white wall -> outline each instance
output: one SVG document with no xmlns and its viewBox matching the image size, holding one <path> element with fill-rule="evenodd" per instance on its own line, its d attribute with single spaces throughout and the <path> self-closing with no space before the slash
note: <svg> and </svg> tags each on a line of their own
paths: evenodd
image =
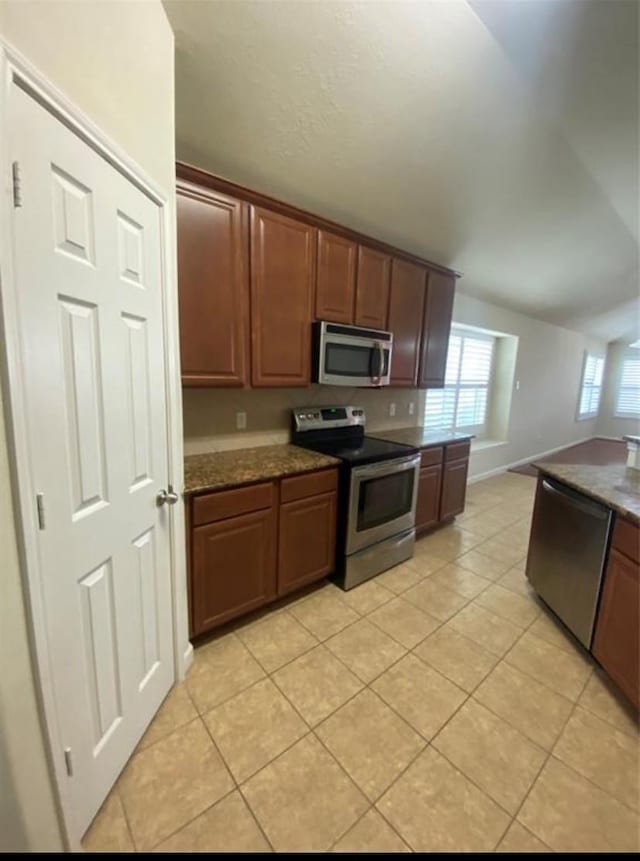
<svg viewBox="0 0 640 861">
<path fill-rule="evenodd" d="M 596 426 L 597 435 L 619 437 L 628 434 L 640 435 L 640 423 L 637 419 L 619 418 L 614 416 L 617 392 L 625 356 L 630 353 L 640 358 L 640 350 L 629 350 L 627 343 L 610 343 L 607 351 L 600 411 Z"/>
<path fill-rule="evenodd" d="M 19 51 L 82 110 L 143 168 L 172 201 L 174 180 L 174 68 L 173 35 L 159 0 L 127 0 L 123 2 L 79 2 L 4 0 L 0 4 L 0 36 Z M 39 724 L 30 659 L 13 516 L 4 419 L 0 411 L 0 631 L 2 635 L 0 659 L 0 850 L 54 851 L 60 849 L 61 842 Z"/>
<path fill-rule="evenodd" d="M 470 477 L 478 476 L 539 454 L 595 435 L 596 420 L 576 421 L 576 414 L 584 351 L 590 349 L 605 352 L 605 345 L 583 335 L 458 293 L 455 300 L 453 318 L 456 323 L 466 324 L 517 336 L 519 340 L 510 417 L 505 444 L 471 452 Z"/>
</svg>

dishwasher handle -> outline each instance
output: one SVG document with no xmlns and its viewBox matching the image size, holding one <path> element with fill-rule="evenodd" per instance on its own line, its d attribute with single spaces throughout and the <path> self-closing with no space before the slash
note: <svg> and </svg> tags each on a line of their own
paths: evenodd
<svg viewBox="0 0 640 861">
<path fill-rule="evenodd" d="M 597 502 L 592 501 L 580 493 L 564 485 L 558 485 L 545 477 L 542 482 L 542 486 L 543 490 L 552 494 L 560 501 L 570 507 L 576 508 L 585 514 L 599 520 L 604 520 L 609 518 L 611 512 L 609 508 Z"/>
</svg>

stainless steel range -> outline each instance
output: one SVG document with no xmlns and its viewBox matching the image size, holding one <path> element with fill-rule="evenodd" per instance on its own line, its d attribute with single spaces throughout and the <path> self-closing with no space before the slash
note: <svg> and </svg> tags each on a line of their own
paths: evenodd
<svg viewBox="0 0 640 861">
<path fill-rule="evenodd" d="M 414 447 L 372 438 L 365 436 L 365 413 L 362 408 L 351 406 L 311 407 L 293 410 L 292 419 L 292 442 L 296 445 L 333 456 L 341 460 L 339 483 L 336 582 L 346 590 L 411 557 L 415 546 L 415 516 L 420 460 L 419 450 Z"/>
</svg>

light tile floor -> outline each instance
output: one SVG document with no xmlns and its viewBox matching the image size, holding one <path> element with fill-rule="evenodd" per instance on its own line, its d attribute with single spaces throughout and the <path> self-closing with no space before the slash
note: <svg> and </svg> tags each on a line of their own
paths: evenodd
<svg viewBox="0 0 640 861">
<path fill-rule="evenodd" d="M 535 480 L 509 473 L 469 487 L 467 509 L 455 524 L 419 541 L 415 558 L 346 594 L 330 583 L 231 628 L 198 649 L 187 680 L 172 690 L 86 835 L 83 846 L 90 851 L 309 851 L 382 852 L 431 851 L 635 851 L 639 850 L 639 732 L 631 712 L 587 654 L 536 599 L 523 576 Z"/>
</svg>

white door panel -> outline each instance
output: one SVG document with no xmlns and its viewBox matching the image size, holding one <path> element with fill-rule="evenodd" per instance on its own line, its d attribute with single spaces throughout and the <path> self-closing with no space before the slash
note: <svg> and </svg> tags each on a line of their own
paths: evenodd
<svg viewBox="0 0 640 861">
<path fill-rule="evenodd" d="M 167 512 L 156 505 L 156 494 L 168 484 L 162 290 L 161 213 L 155 203 L 26 93 L 14 85 L 11 96 L 12 158 L 20 163 L 22 206 L 14 212 L 14 245 L 22 351 L 25 371 L 28 432 L 37 493 L 43 494 L 46 521 L 39 547 L 50 661 L 62 747 L 71 749 L 74 772 L 69 785 L 78 832 L 86 828 L 167 692 L 173 679 L 170 556 Z"/>
</svg>

